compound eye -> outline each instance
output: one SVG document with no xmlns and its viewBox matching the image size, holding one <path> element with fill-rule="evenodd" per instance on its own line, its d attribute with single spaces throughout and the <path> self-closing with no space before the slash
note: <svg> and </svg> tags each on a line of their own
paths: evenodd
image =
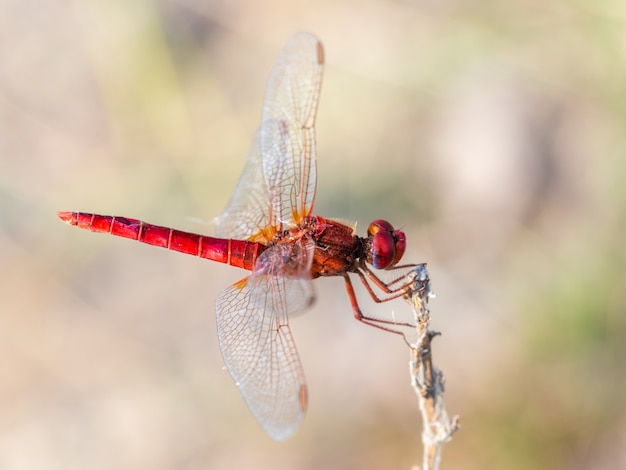
<svg viewBox="0 0 626 470">
<path fill-rule="evenodd" d="M 398 230 L 394 232 L 396 238 L 395 243 L 395 257 L 392 263 L 392 266 L 397 264 L 400 260 L 404 254 L 406 249 L 406 237 L 403 231 Z"/>
<path fill-rule="evenodd" d="M 396 258 L 397 258 L 394 239 L 391 233 L 386 230 L 380 230 L 373 234 L 371 248 L 371 252 L 372 266 L 377 269 L 384 269 L 392 265 Z"/>
<path fill-rule="evenodd" d="M 381 231 L 386 231 L 390 233 L 393 232 L 393 228 L 391 224 L 386 221 L 381 219 L 377 219 L 370 224 L 368 228 L 368 236 L 372 236 Z"/>
</svg>

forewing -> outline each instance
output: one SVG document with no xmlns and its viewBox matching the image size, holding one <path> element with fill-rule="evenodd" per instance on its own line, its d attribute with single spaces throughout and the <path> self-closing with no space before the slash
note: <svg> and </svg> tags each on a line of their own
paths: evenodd
<svg viewBox="0 0 626 470">
<path fill-rule="evenodd" d="M 316 188 L 316 160 L 315 121 L 321 86 L 324 60 L 322 44 L 315 36 L 309 33 L 296 33 L 285 45 L 271 74 L 267 85 L 262 120 L 267 126 L 263 127 L 261 134 L 261 151 L 263 158 L 263 169 L 271 201 L 271 219 L 275 224 L 284 223 L 292 224 L 297 223 L 312 211 Z"/>
<path fill-rule="evenodd" d="M 312 256 L 312 247 L 309 242 L 293 245 L 275 245 L 262 254 L 251 276 L 236 283 L 223 291 L 216 301 L 218 338 L 225 364 L 253 414 L 268 434 L 277 441 L 285 440 L 296 431 L 306 411 L 307 403 L 307 390 L 304 375 L 295 344 L 288 323 L 288 316 L 304 310 L 310 306 L 314 297 L 310 275 L 310 260 Z M 288 277 L 284 276 L 283 263 L 287 258 L 303 269 Z M 308 275 L 304 271 L 308 262 L 309 268 Z"/>
<path fill-rule="evenodd" d="M 315 117 L 320 93 L 324 60 L 322 44 L 311 33 L 298 33 L 289 40 L 281 52 L 267 83 L 261 126 L 255 136 L 246 164 L 230 202 L 218 221 L 216 233 L 219 237 L 244 239 L 269 236 L 273 231 L 282 227 L 282 223 L 295 224 L 312 211 L 316 187 Z M 265 228 L 270 230 L 260 234 Z"/>
<path fill-rule="evenodd" d="M 256 134 L 244 168 L 230 201 L 227 207 L 218 219 L 216 229 L 216 236 L 223 238 L 243 239 L 244 240 L 252 237 L 259 233 L 260 229 L 264 228 L 270 224 L 270 198 L 269 193 L 262 169 L 261 144 L 261 135 L 265 132 L 263 123 Z"/>
</svg>

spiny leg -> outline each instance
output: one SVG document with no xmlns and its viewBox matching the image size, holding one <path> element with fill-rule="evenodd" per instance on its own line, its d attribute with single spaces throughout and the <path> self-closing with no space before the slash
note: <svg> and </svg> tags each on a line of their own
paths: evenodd
<svg viewBox="0 0 626 470">
<path fill-rule="evenodd" d="M 390 287 L 406 279 L 407 275 L 406 274 L 395 279 L 389 282 L 382 281 L 373 271 L 371 271 L 367 265 L 363 264 L 357 272 L 373 299 L 377 302 L 382 302 L 400 297 L 405 294 L 407 288 L 413 284 L 412 280 L 407 281 L 396 287 Z M 388 299 L 379 299 L 373 291 L 362 274 L 365 272 L 372 282 L 378 286 L 381 290 L 387 294 L 399 294 L 393 296 Z M 403 265 L 390 268 L 388 270 L 413 268 L 417 265 Z"/>
<path fill-rule="evenodd" d="M 386 331 L 404 336 L 404 332 L 385 325 L 392 325 L 399 326 L 414 327 L 414 325 L 407 323 L 364 316 L 359 306 L 353 286 L 348 274 L 349 273 L 344 273 L 345 286 L 352 307 L 354 318 L 363 323 Z M 372 292 L 370 286 L 366 284 L 370 292 Z M 381 299 L 377 299 L 380 303 Z M 399 297 L 401 294 L 395 297 Z M 391 298 L 386 300 L 391 300 Z"/>
<path fill-rule="evenodd" d="M 392 290 L 390 289 L 384 289 L 385 284 L 379 285 L 377 282 L 376 285 L 382 289 L 385 293 L 391 296 L 382 299 L 375 293 L 364 274 L 360 271 L 356 271 L 361 281 L 372 298 L 376 303 L 380 303 L 389 301 L 404 296 L 406 291 L 405 286 L 401 286 L 401 288 Z"/>
</svg>

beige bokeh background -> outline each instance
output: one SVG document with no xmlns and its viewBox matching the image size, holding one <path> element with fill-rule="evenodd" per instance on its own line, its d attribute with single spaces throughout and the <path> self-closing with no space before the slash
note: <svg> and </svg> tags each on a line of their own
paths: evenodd
<svg viewBox="0 0 626 470">
<path fill-rule="evenodd" d="M 213 303 L 220 290 L 243 275 L 235 269 L 119 239 L 75 230 L 56 220 L 55 210 L 77 210 L 129 216 L 182 229 L 212 234 L 211 221 L 228 202 L 260 116 L 264 86 L 279 49 L 294 31 L 311 30 L 325 43 L 327 64 L 318 119 L 318 214 L 358 221 L 361 233 L 372 219 L 385 218 L 408 233 L 407 261 L 428 262 L 437 298 L 431 304 L 434 328 L 444 333 L 435 343 L 435 361 L 446 372 L 448 411 L 462 415 L 462 429 L 444 451 L 444 469 L 525 468 L 609 469 L 626 467 L 625 165 L 626 9 L 620 2 L 462 1 L 131 1 L 0 0 L 0 469 L 409 468 L 420 461 L 420 420 L 408 373 L 408 351 L 400 339 L 354 322 L 341 279 L 316 280 L 319 300 L 312 311 L 291 321 L 310 387 L 310 409 L 300 431 L 288 443 L 274 443 L 258 427 L 223 367 L 216 340 Z M 364 310 L 390 315 L 407 307 L 401 302 L 377 307 L 361 294 Z"/>
</svg>

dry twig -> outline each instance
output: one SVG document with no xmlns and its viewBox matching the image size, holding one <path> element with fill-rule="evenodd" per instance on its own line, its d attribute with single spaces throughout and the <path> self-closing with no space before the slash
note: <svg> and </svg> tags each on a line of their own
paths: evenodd
<svg viewBox="0 0 626 470">
<path fill-rule="evenodd" d="M 425 264 L 419 264 L 408 274 L 410 285 L 405 296 L 413 311 L 417 330 L 417 339 L 409 345 L 411 349 L 410 373 L 412 385 L 417 395 L 422 416 L 423 426 L 422 436 L 423 452 L 422 470 L 438 470 L 440 462 L 443 444 L 451 439 L 453 434 L 459 427 L 459 416 L 449 417 L 443 402 L 444 382 L 443 374 L 433 365 L 431 343 L 432 339 L 440 334 L 429 329 L 430 313 L 427 305 L 429 299 L 435 297 L 431 290 L 429 275 Z"/>
</svg>

